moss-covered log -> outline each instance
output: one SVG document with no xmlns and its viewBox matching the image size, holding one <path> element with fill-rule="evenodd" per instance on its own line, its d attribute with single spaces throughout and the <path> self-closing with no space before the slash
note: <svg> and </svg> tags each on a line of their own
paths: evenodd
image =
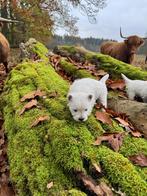
<svg viewBox="0 0 147 196">
<path fill-rule="evenodd" d="M 146 120 L 147 112 L 147 104 L 139 102 L 126 100 L 122 100 L 122 98 L 119 98 L 118 93 L 109 92 L 108 106 L 118 112 L 122 112 L 127 114 L 132 122 L 136 128 L 140 131 L 147 137 L 147 118 Z M 78 69 L 75 65 L 64 58 L 61 58 L 60 62 L 60 66 L 65 72 L 68 75 L 75 79 L 78 78 L 84 78 L 86 77 L 95 78 L 89 71 L 82 69 Z M 87 57 L 85 56 L 91 54 L 91 60 L 93 56 L 93 53 L 83 49 L 74 47 L 66 46 L 61 46 L 55 49 L 56 52 L 64 56 L 70 57 L 74 59 L 77 58 L 77 54 L 79 54 L 79 59 L 76 59 L 80 61 L 80 55 L 82 55 L 82 60 Z M 138 69 L 140 73 L 140 69 L 136 68 L 134 69 L 133 65 L 128 65 L 126 64 L 125 72 L 129 74 L 133 74 L 130 72 L 130 68 L 128 71 L 128 66 L 132 67 L 132 70 L 134 70 L 134 73 L 138 74 Z M 120 77 L 120 72 L 118 76 L 118 74 L 117 69 L 112 71 L 115 72 L 109 77 L 112 77 L 116 76 Z M 109 63 L 114 65 L 116 60 L 110 57 L 111 61 Z M 111 66 L 107 69 L 108 73 L 111 73 Z M 76 56 L 73 56 L 73 48 L 74 48 L 76 52 L 74 55 Z M 144 79 L 144 71 L 142 71 L 142 79 Z M 103 55 L 103 58 L 106 58 L 108 61 L 107 56 Z M 103 62 L 99 61 L 100 65 L 102 63 L 103 65 Z M 97 56 L 101 56 L 101 54 L 97 54 Z M 122 64 L 122 61 L 118 63 Z M 65 49 L 67 50 L 65 53 Z"/>
<path fill-rule="evenodd" d="M 32 196 L 59 195 L 64 196 L 68 195 L 79 196 L 86 195 L 78 187 L 76 178 L 74 177 L 75 171 L 80 171 L 88 175 L 89 173 L 89 168 L 92 163 L 101 163 L 105 175 L 104 177 L 110 185 L 119 188 L 129 196 L 145 196 L 147 191 L 146 179 L 146 169 L 142 169 L 138 167 L 133 166 L 130 161 L 125 157 L 142 152 L 147 155 L 147 144 L 145 140 L 141 138 L 133 138 L 130 136 L 125 136 L 123 145 L 117 154 L 106 145 L 94 146 L 93 144 L 97 136 L 108 130 L 113 131 L 122 132 L 123 130 L 115 121 L 112 126 L 114 127 L 99 123 L 92 114 L 86 123 L 78 123 L 73 120 L 67 107 L 66 97 L 69 86 L 68 82 L 62 79 L 55 71 L 46 57 L 47 49 L 39 43 L 36 43 L 32 50 L 37 53 L 42 60 L 36 61 L 25 61 L 12 70 L 5 85 L 5 91 L 3 97 L 3 110 L 5 122 L 5 128 L 8 139 L 8 154 L 9 158 L 11 179 L 17 191 L 18 195 L 23 196 L 34 195 Z M 38 98 L 38 107 L 34 107 L 26 111 L 21 116 L 20 113 L 24 105 L 29 101 L 21 102 L 20 100 L 24 95 L 38 89 L 45 92 L 46 96 L 42 98 Z M 41 123 L 34 127 L 30 125 L 39 117 L 44 115 L 49 116 L 49 120 Z M 53 186 L 47 190 L 47 184 L 53 181 Z M 49 95 L 57 91 L 57 96 L 53 97 Z M 85 160 L 89 162 L 85 167 Z"/>
<path fill-rule="evenodd" d="M 88 61 L 95 64 L 98 68 L 103 69 L 111 74 L 111 77 L 120 77 L 121 72 L 122 73 L 132 79 L 136 79 L 147 80 L 147 72 L 142 70 L 141 68 L 133 66 L 134 65 L 127 64 L 121 61 L 115 59 L 107 55 L 102 55 L 104 54 L 92 52 L 80 47 L 68 46 L 59 46 L 55 48 L 54 51 L 56 54 L 60 54 L 62 56 L 69 57 L 75 60 L 75 61 L 82 62 Z"/>
</svg>

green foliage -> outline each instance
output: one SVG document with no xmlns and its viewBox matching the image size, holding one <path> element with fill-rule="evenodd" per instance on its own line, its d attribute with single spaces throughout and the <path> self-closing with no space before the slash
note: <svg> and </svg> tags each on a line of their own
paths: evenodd
<svg viewBox="0 0 147 196">
<path fill-rule="evenodd" d="M 15 47 L 19 45 L 20 42 L 25 41 L 31 37 L 33 37 L 45 43 L 49 41 L 55 28 L 62 28 L 66 32 L 68 32 L 73 35 L 77 33 L 78 30 L 76 24 L 78 17 L 71 15 L 71 6 L 77 7 L 78 6 L 85 12 L 89 19 L 95 21 L 95 15 L 99 10 L 104 8 L 106 4 L 105 5 L 106 0 L 86 0 L 82 1 L 76 0 L 63 0 L 65 1 L 60 0 L 56 1 L 56 0 L 49 1 L 43 0 L 42 1 L 38 0 L 18 0 L 20 1 L 12 0 L 6 0 L 4 1 L 0 1 L 0 12 L 2 17 L 7 18 L 14 18 L 21 22 L 20 23 L 5 25 L 3 32 L 11 43 L 11 45 Z M 92 5 L 89 7 L 90 3 Z"/>
</svg>

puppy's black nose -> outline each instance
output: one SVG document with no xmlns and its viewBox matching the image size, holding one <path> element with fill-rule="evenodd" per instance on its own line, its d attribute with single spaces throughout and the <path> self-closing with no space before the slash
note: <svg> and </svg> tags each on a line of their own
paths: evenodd
<svg viewBox="0 0 147 196">
<path fill-rule="evenodd" d="M 79 118 L 79 121 L 83 121 L 85 119 L 83 118 Z"/>
</svg>

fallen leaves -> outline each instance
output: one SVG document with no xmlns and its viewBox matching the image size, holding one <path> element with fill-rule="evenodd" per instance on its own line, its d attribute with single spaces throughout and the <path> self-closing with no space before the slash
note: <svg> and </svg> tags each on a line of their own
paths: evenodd
<svg viewBox="0 0 147 196">
<path fill-rule="evenodd" d="M 99 186 L 102 190 L 103 192 L 103 196 L 113 196 L 113 193 L 110 187 L 104 182 L 100 182 Z"/>
<path fill-rule="evenodd" d="M 0 117 L 0 195 L 3 196 L 10 196 L 14 195 L 13 188 L 8 185 L 10 181 L 9 176 L 9 169 L 7 153 L 7 144 L 5 139 L 6 139 L 4 132 L 4 128 L 3 124 L 4 122 L 1 116 Z"/>
<path fill-rule="evenodd" d="M 97 120 L 101 121 L 102 123 L 106 123 L 110 125 L 112 125 L 112 121 L 109 114 L 105 112 L 102 112 L 96 111 L 96 114 L 95 115 Z"/>
<path fill-rule="evenodd" d="M 147 155 L 146 155 L 139 153 L 141 154 L 130 156 L 128 158 L 129 160 L 133 162 L 133 163 L 142 167 L 147 167 Z"/>
<path fill-rule="evenodd" d="M 37 101 L 38 100 L 34 99 L 30 101 L 25 105 L 24 106 L 20 112 L 19 114 L 21 115 L 27 110 L 37 106 Z"/>
<path fill-rule="evenodd" d="M 97 172 L 100 173 L 102 172 L 102 170 L 100 166 L 101 165 L 99 165 L 95 163 L 92 164 L 92 165 Z"/>
<path fill-rule="evenodd" d="M 114 118 L 119 122 L 121 123 L 119 124 L 121 124 L 125 127 L 129 127 L 129 123 L 123 119 L 119 117 L 116 117 L 118 118 Z"/>
<path fill-rule="evenodd" d="M 61 56 L 59 55 L 54 55 L 56 54 L 52 55 L 50 58 L 50 61 L 53 63 L 55 68 L 57 68 L 58 65 L 61 59 Z"/>
<path fill-rule="evenodd" d="M 125 133 L 112 133 L 108 134 L 105 134 L 102 136 L 97 137 L 96 142 L 95 140 L 94 145 L 99 145 L 104 141 L 108 142 L 113 150 L 117 152 L 118 152 L 123 142 L 123 140 Z"/>
<path fill-rule="evenodd" d="M 25 95 L 21 98 L 21 102 L 25 102 L 23 101 L 33 99 L 37 97 L 42 97 L 46 94 L 45 93 L 41 91 L 39 89 L 35 91 L 33 91 Z"/>
<path fill-rule="evenodd" d="M 41 116 L 36 119 L 32 124 L 31 127 L 35 127 L 36 126 L 42 122 L 50 120 L 50 117 L 46 115 L 45 116 Z"/>
<path fill-rule="evenodd" d="M 49 189 L 53 187 L 53 182 L 51 182 L 47 184 L 47 189 Z"/>
<path fill-rule="evenodd" d="M 132 136 L 140 138 L 138 137 L 142 137 L 142 134 L 138 131 L 134 131 L 130 130 L 129 132 Z"/>
<path fill-rule="evenodd" d="M 108 83 L 108 88 L 112 89 L 113 90 L 117 90 L 115 89 L 122 90 L 123 90 L 125 86 L 125 84 L 124 80 L 118 80 L 112 81 L 114 80 L 110 80 L 106 83 Z"/>
<path fill-rule="evenodd" d="M 101 181 L 98 185 L 90 176 L 88 176 L 82 172 L 77 172 L 77 180 L 81 182 L 78 182 L 83 185 L 81 186 L 84 186 L 86 190 L 87 190 L 91 193 L 90 195 L 104 196 L 106 195 L 113 196 L 113 192 L 112 191 L 108 186 L 106 183 L 102 182 Z"/>
</svg>

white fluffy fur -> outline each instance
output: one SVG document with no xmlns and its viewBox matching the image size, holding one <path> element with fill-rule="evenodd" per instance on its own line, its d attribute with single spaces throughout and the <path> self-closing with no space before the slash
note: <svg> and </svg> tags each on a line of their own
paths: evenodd
<svg viewBox="0 0 147 196">
<path fill-rule="evenodd" d="M 68 95 L 68 105 L 71 113 L 75 121 L 86 121 L 92 110 L 97 99 L 99 99 L 100 103 L 107 107 L 107 88 L 105 83 L 109 76 L 107 73 L 100 81 L 98 81 L 90 78 L 78 79 L 80 80 L 75 80 L 71 86 Z"/>
<path fill-rule="evenodd" d="M 127 94 L 130 100 L 134 100 L 135 96 L 141 97 L 143 101 L 143 102 L 147 102 L 147 81 L 139 80 L 132 80 L 128 78 L 123 74 L 121 74 L 123 79 L 124 79 L 126 86 L 126 88 Z"/>
</svg>

